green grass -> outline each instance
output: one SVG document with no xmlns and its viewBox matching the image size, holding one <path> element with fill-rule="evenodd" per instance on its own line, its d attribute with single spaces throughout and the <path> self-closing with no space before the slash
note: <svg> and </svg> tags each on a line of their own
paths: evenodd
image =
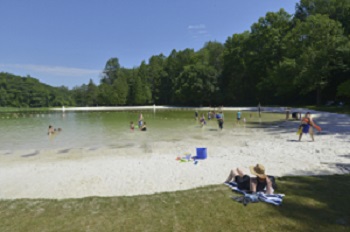
<svg viewBox="0 0 350 232">
<path fill-rule="evenodd" d="M 80 199 L 50 200 L 41 199 L 35 200 L 25 199 L 0 201 L 0 231 L 5 232 L 26 231 L 162 231 L 333 231 L 350 231 L 350 175 L 332 175 L 334 176 L 310 177 L 284 177 L 277 180 L 279 187 L 278 192 L 286 194 L 282 206 L 275 206 L 265 203 L 250 204 L 246 207 L 239 203 L 231 200 L 231 196 L 237 195 L 224 185 L 217 185 L 184 191 L 129 197 L 89 197 Z"/>
</svg>

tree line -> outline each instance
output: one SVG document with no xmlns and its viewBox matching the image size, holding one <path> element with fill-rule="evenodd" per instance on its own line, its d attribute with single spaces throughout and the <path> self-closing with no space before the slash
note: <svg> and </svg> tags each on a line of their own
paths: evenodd
<svg viewBox="0 0 350 232">
<path fill-rule="evenodd" d="M 73 105 L 76 103 L 72 97 L 72 92 L 66 87 L 54 87 L 38 82 L 40 81 L 30 76 L 22 77 L 18 76 L 8 73 L 0 72 L 0 107 L 47 107 L 69 105 Z"/>
<path fill-rule="evenodd" d="M 85 106 L 145 105 L 149 104 L 166 105 L 186 105 L 190 106 L 209 105 L 257 105 L 259 101 L 263 104 L 288 104 L 292 105 L 321 104 L 328 100 L 336 100 L 350 102 L 350 0 L 302 0 L 296 5 L 295 12 L 292 16 L 282 9 L 277 12 L 269 12 L 252 25 L 249 31 L 229 36 L 224 44 L 214 41 L 207 42 L 200 50 L 186 49 L 178 51 L 174 50 L 167 56 L 161 54 L 150 57 L 148 62 L 144 61 L 137 67 L 131 69 L 120 66 L 118 58 L 114 57 L 107 61 L 99 85 L 95 84 L 92 80 L 87 84 L 76 87 L 69 91 L 63 88 L 56 90 L 57 96 L 50 104 L 59 104 Z M 21 101 L 14 92 L 11 96 L 18 102 Z M 46 96 L 44 90 L 40 89 L 38 95 Z M 31 105 L 39 105 L 38 101 L 33 100 Z M 63 96 L 57 92 L 68 94 Z M 0 86 L 0 93 L 4 89 Z M 46 101 L 41 99 L 42 105 Z"/>
</svg>

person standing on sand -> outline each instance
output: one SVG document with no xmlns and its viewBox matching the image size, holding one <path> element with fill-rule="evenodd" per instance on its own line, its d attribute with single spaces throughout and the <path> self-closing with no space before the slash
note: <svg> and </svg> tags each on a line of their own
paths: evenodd
<svg viewBox="0 0 350 232">
<path fill-rule="evenodd" d="M 240 124 L 241 116 L 241 114 L 240 109 L 237 113 L 237 124 Z"/>
<path fill-rule="evenodd" d="M 216 115 L 216 116 L 218 123 L 220 129 L 221 129 L 222 131 L 223 127 L 224 120 L 223 115 L 221 111 L 217 114 Z"/>
<path fill-rule="evenodd" d="M 304 117 L 301 121 L 301 123 L 298 129 L 302 131 L 299 131 L 299 140 L 300 142 L 303 134 L 304 133 L 309 133 L 312 140 L 313 142 L 314 140 L 314 136 L 313 127 L 315 127 L 316 126 L 313 121 L 311 117 L 311 116 L 310 112 L 307 112 Z"/>
<path fill-rule="evenodd" d="M 202 128 L 205 124 L 206 126 L 206 123 L 205 118 L 203 113 L 200 119 L 200 122 Z"/>
</svg>

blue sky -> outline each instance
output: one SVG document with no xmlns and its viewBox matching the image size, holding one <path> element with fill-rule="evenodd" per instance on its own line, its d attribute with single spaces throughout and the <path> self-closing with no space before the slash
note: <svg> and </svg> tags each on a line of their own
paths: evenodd
<svg viewBox="0 0 350 232">
<path fill-rule="evenodd" d="M 153 55 L 163 54 L 168 57 L 172 49 L 181 50 L 188 48 L 201 49 L 206 41 L 216 41 L 224 43 L 228 36 L 250 30 L 250 26 L 269 11 L 275 12 L 282 8 L 292 15 L 295 10 L 296 0 L 128 0 L 124 1 L 118 0 L 1 0 L 0 27 L 0 71 L 22 76 L 29 75 L 38 79 L 42 82 L 54 86 L 66 85 L 70 88 L 88 83 L 91 78 L 98 85 L 100 74 L 109 58 L 118 57 L 121 66 L 128 68 L 137 67 L 143 60 L 147 61 Z"/>
</svg>

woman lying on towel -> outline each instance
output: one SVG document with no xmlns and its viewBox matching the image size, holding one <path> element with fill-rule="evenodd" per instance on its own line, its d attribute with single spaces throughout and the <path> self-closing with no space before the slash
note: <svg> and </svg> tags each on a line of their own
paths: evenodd
<svg viewBox="0 0 350 232">
<path fill-rule="evenodd" d="M 253 193 L 258 192 L 264 192 L 267 194 L 273 194 L 274 190 L 278 188 L 275 182 L 275 178 L 273 176 L 269 176 L 265 174 L 265 169 L 263 165 L 262 164 L 258 164 L 255 166 L 250 166 L 250 170 L 252 174 L 256 175 L 258 177 L 251 177 L 243 173 L 242 169 L 239 168 L 231 170 L 230 174 L 225 182 L 228 183 L 232 181 L 236 182 L 237 183 L 237 187 L 241 190 L 245 190 L 253 192 Z"/>
</svg>

